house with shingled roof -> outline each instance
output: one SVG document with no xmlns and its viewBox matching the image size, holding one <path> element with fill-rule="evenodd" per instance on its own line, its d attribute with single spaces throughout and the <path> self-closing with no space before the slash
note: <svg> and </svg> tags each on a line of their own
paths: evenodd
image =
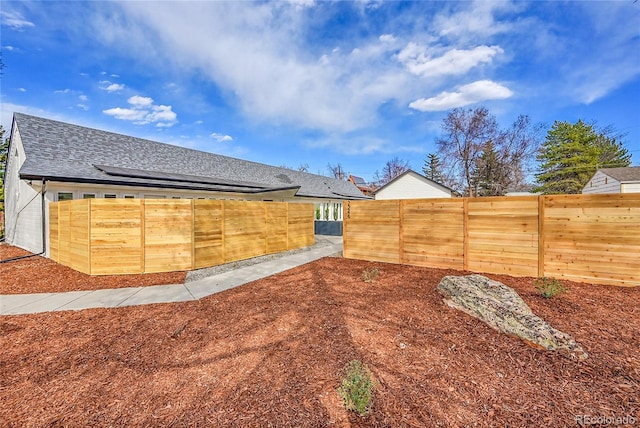
<svg viewBox="0 0 640 428">
<path fill-rule="evenodd" d="M 597 170 L 584 187 L 582 191 L 583 194 L 629 193 L 640 193 L 640 165 L 634 167 L 602 168 Z"/>
<path fill-rule="evenodd" d="M 5 238 L 7 243 L 23 248 L 35 253 L 46 252 L 46 232 L 48 228 L 48 203 L 65 200 L 91 198 L 156 198 L 227 199 L 265 201 L 300 202 L 341 205 L 342 201 L 367 199 L 351 182 L 157 142 L 23 114 L 14 113 L 6 166 L 5 187 Z"/>
</svg>

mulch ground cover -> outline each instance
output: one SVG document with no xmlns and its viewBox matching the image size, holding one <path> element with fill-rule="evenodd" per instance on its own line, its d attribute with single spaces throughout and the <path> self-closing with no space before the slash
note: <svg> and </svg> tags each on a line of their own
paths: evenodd
<svg viewBox="0 0 640 428">
<path fill-rule="evenodd" d="M 179 284 L 184 283 L 186 272 L 174 272 L 153 274 L 92 276 L 79 272 L 43 257 L 35 256 L 6 263 L 0 263 L 0 294 L 22 294 L 60 292 L 146 286 L 168 284 Z M 30 255 L 28 251 L 2 243 L 0 247 L 0 260 Z"/>
<path fill-rule="evenodd" d="M 230 426 L 481 427 L 574 426 L 580 421 L 640 423 L 640 289 L 563 282 L 570 290 L 549 300 L 538 295 L 532 279 L 489 275 L 516 289 L 533 311 L 553 326 L 573 336 L 589 354 L 587 361 L 572 361 L 558 354 L 534 349 L 516 338 L 499 334 L 476 319 L 444 305 L 435 288 L 443 276 L 460 272 L 332 258 L 327 258 L 194 302 L 0 317 L 0 395 L 0 424 L 7 426 Z M 376 382 L 371 412 L 365 417 L 346 411 L 337 392 L 349 361 L 357 358 L 368 365 Z M 377 267 L 379 275 L 372 284 L 362 281 L 363 270 Z"/>
</svg>

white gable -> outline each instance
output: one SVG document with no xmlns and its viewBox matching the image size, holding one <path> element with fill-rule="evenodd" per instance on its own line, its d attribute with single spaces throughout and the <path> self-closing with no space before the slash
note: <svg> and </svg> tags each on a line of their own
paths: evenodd
<svg viewBox="0 0 640 428">
<path fill-rule="evenodd" d="M 598 170 L 588 182 L 585 186 L 582 191 L 583 194 L 599 194 L 620 193 L 620 182 Z"/>
<path fill-rule="evenodd" d="M 375 196 L 375 200 L 404 199 L 444 198 L 451 198 L 451 191 L 447 188 L 420 175 L 412 171 L 410 171 L 398 177 L 386 185 L 376 191 Z"/>
</svg>

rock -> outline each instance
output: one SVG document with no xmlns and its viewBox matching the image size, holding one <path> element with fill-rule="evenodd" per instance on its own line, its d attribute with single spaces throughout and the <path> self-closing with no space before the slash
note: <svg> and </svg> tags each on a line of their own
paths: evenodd
<svg viewBox="0 0 640 428">
<path fill-rule="evenodd" d="M 531 311 L 529 307 L 513 289 L 503 284 L 480 275 L 470 275 L 468 276 L 447 276 L 442 279 L 437 288 L 444 297 L 444 302 L 449 306 L 464 312 L 483 321 L 491 327 L 502 333 L 518 336 L 528 344 L 536 348 L 553 351 L 558 351 L 572 359 L 584 360 L 589 356 L 575 340 L 569 335 L 555 329 Z"/>
</svg>

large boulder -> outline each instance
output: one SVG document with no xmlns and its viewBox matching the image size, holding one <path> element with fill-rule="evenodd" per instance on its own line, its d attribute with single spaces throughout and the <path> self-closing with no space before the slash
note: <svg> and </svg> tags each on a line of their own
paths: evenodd
<svg viewBox="0 0 640 428">
<path fill-rule="evenodd" d="M 540 349 L 555 351 L 560 351 L 563 355 L 580 360 L 586 359 L 588 355 L 582 348 L 570 335 L 555 329 L 531 311 L 529 307 L 513 289 L 499 282 L 480 275 L 471 275 L 467 276 L 445 276 L 436 288 L 444 297 L 444 302 L 449 306 L 464 312 L 483 321 L 490 326 L 500 332 L 517 336 L 530 345 Z"/>
</svg>

